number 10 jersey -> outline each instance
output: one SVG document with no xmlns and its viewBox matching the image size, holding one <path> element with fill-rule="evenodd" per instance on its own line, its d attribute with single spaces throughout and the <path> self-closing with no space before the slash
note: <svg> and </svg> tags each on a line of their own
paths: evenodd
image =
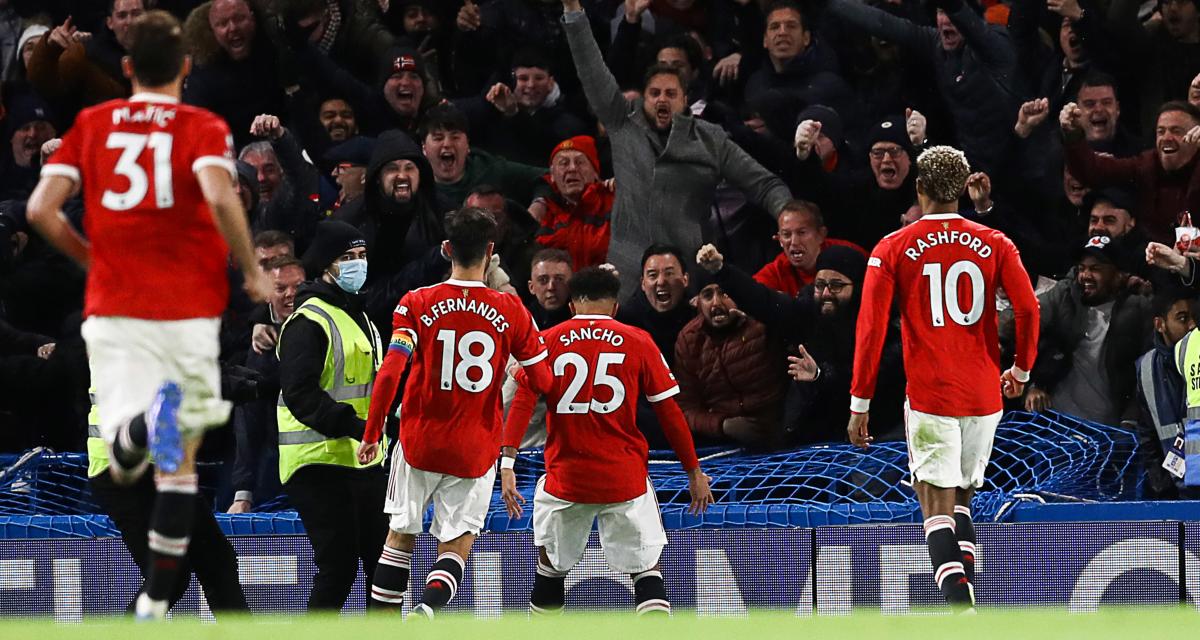
<svg viewBox="0 0 1200 640">
<path fill-rule="evenodd" d="M 85 316 L 116 316 L 155 320 L 173 320 L 220 317 L 228 302 L 228 250 L 201 191 L 196 174 L 205 167 L 218 166 L 236 180 L 231 134 L 224 120 L 202 108 L 179 104 L 170 96 L 142 93 L 125 100 L 109 101 L 81 112 L 59 148 L 42 169 L 41 175 L 66 177 L 81 187 L 85 210 L 84 229 L 91 246 L 91 266 L 87 278 Z"/>
<path fill-rule="evenodd" d="M 498 458 L 502 429 L 501 390 L 510 353 L 523 367 L 546 359 L 546 351 L 534 321 L 517 296 L 491 290 L 481 282 L 452 280 L 408 292 L 400 301 L 393 315 L 394 332 L 408 334 L 414 345 L 403 396 L 400 420 L 400 436 L 405 460 L 416 469 L 473 479 L 486 473 Z"/>
<path fill-rule="evenodd" d="M 910 408 L 936 416 L 963 417 L 991 415 L 1002 410 L 996 291 L 1002 286 L 1018 315 L 1018 340 L 1015 366 L 1024 371 L 1031 371 L 1036 355 L 1038 328 L 1037 300 L 1015 245 L 1003 233 L 953 214 L 927 214 L 918 221 L 881 239 L 869 258 L 857 326 L 851 405 L 852 412 L 866 412 L 875 389 L 879 358 L 895 294 L 901 317 L 903 357 Z"/>
</svg>

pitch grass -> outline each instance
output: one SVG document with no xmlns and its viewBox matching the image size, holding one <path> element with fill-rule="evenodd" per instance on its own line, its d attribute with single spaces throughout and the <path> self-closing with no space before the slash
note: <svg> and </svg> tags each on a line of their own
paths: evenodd
<svg viewBox="0 0 1200 640">
<path fill-rule="evenodd" d="M 82 624 L 60 624 L 36 620 L 0 620 L 0 638 L 39 640 L 98 638 L 122 640 L 326 640 L 412 637 L 447 639 L 530 640 L 540 638 L 555 640 L 759 640 L 768 638 L 859 640 L 901 639 L 928 640 L 1056 640 L 1075 638 L 1090 640 L 1129 640 L 1195 637 L 1200 628 L 1200 614 L 1195 609 L 1180 607 L 1105 609 L 1096 613 L 1069 613 L 1063 609 L 983 610 L 976 616 L 886 616 L 866 612 L 844 617 L 799 617 L 779 611 L 753 611 L 746 618 L 697 618 L 691 611 L 678 611 L 671 620 L 638 620 L 630 614 L 568 614 L 556 620 L 529 620 L 517 613 L 498 620 L 481 620 L 465 615 L 445 615 L 432 622 L 404 623 L 393 617 L 329 616 L 290 617 L 274 616 L 228 619 L 216 624 L 205 624 L 191 617 L 160 624 L 136 624 L 127 619 L 90 619 Z"/>
</svg>

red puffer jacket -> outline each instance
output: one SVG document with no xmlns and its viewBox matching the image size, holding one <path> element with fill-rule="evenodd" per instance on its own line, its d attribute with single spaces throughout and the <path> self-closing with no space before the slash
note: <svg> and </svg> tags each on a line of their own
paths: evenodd
<svg viewBox="0 0 1200 640">
<path fill-rule="evenodd" d="M 737 328 L 718 333 L 705 327 L 700 315 L 684 326 L 676 341 L 674 371 L 681 389 L 677 400 L 693 433 L 699 436 L 719 439 L 723 437 L 721 426 L 725 419 L 738 416 L 754 418 L 774 425 L 778 424 L 786 388 L 786 359 L 780 346 L 769 334 L 765 325 L 751 318 L 745 318 Z"/>
<path fill-rule="evenodd" d="M 586 267 L 600 265 L 606 261 L 610 238 L 610 217 L 614 202 L 614 192 L 601 181 L 588 186 L 584 191 L 578 204 L 570 208 L 556 195 L 546 201 L 547 212 L 536 235 L 537 242 L 544 246 L 564 249 L 572 255 L 574 272 Z"/>
</svg>

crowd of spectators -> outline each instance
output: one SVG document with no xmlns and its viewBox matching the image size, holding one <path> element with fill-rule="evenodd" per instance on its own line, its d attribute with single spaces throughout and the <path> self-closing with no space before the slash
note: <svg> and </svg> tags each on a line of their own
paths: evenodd
<svg viewBox="0 0 1200 640">
<path fill-rule="evenodd" d="M 84 450 L 88 373 L 79 330 L 84 274 L 29 230 L 23 211 L 41 164 L 81 109 L 130 93 L 120 65 L 131 23 L 154 4 L 181 19 L 193 62 L 183 100 L 213 110 L 230 124 L 238 151 L 238 189 L 276 295 L 259 309 L 235 293 L 222 326 L 223 389 L 238 405 L 225 436 L 210 438 L 203 454 L 233 469 L 223 502 L 233 511 L 248 511 L 280 490 L 273 449 L 281 367 L 274 348 L 306 271 L 300 259 L 327 217 L 349 223 L 365 237 L 371 260 L 365 290 L 366 315 L 387 336 L 393 307 L 405 292 L 444 279 L 450 266 L 439 250 L 444 213 L 468 204 L 492 211 L 501 230 L 487 284 L 520 295 L 543 330 L 568 317 L 566 281 L 574 270 L 608 262 L 623 283 L 619 319 L 648 331 L 681 382 L 680 404 L 699 443 L 769 450 L 845 439 L 857 315 L 868 256 L 879 239 L 920 215 L 915 203 L 916 156 L 927 146 L 948 143 L 964 150 L 974 171 L 960 205 L 963 216 L 1003 231 L 1016 242 L 1043 309 L 1040 353 L 1028 391 L 1012 408 L 1058 411 L 1138 432 L 1152 496 L 1171 497 L 1187 490 L 1162 472 L 1164 426 L 1179 422 L 1186 402 L 1170 348 L 1195 326 L 1192 310 L 1200 201 L 1200 0 L 270 0 L 0 0 L 0 124 L 7 139 L 0 161 L 0 450 Z M 903 371 L 898 320 L 887 335 L 872 423 L 877 439 L 902 438 Z M 647 405 L 638 423 L 654 447 L 666 444 Z M 544 442 L 543 406 L 524 443 Z M 65 213 L 77 226 L 86 213 L 77 201 Z M 714 244 L 716 258 L 697 263 L 697 250 Z M 1011 340 L 1011 319 L 1001 315 L 1001 341 Z"/>
</svg>

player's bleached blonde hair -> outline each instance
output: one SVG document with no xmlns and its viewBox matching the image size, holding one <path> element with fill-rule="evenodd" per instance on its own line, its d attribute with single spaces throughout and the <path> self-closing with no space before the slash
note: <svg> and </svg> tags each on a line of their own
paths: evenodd
<svg viewBox="0 0 1200 640">
<path fill-rule="evenodd" d="M 962 194 L 971 171 L 969 164 L 963 152 L 950 146 L 933 146 L 922 152 L 917 159 L 918 176 L 917 180 L 926 196 L 939 203 L 956 202 Z"/>
</svg>

